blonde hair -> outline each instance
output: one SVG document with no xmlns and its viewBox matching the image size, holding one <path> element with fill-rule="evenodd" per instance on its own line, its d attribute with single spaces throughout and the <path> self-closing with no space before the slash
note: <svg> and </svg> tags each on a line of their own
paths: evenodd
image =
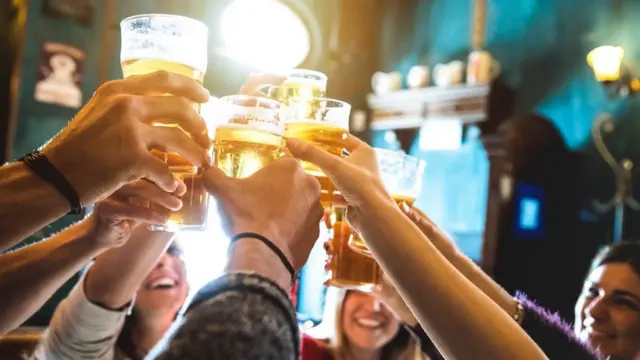
<svg viewBox="0 0 640 360">
<path fill-rule="evenodd" d="M 327 291 L 327 299 L 325 303 L 325 307 L 323 323 L 325 336 L 323 337 L 328 340 L 327 348 L 333 355 L 336 360 L 341 360 L 346 358 L 348 351 L 349 344 L 344 331 L 342 317 L 343 317 L 344 303 L 349 291 L 330 287 Z M 389 343 L 385 344 L 381 350 L 387 354 L 389 360 L 423 360 L 428 358 L 423 353 L 417 340 L 405 329 L 401 327 L 398 333 Z M 403 339 L 399 338 L 404 335 Z"/>
</svg>

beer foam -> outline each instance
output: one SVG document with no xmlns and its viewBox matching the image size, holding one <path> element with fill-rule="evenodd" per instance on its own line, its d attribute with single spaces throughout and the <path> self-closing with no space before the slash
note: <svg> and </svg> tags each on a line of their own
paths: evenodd
<svg viewBox="0 0 640 360">
<path fill-rule="evenodd" d="M 259 128 L 251 124 L 233 123 L 224 123 L 226 124 L 221 124 L 216 127 L 217 128 L 237 129 L 242 130 L 255 130 L 267 132 L 273 135 L 280 136 L 280 137 L 284 136 L 284 130 L 280 131 L 272 131 L 272 129 Z"/>
<path fill-rule="evenodd" d="M 300 84 L 305 85 L 309 84 L 316 85 L 320 85 L 320 87 L 325 88 L 327 84 L 327 80 L 325 79 L 320 79 L 300 78 L 295 78 L 291 79 L 287 79 L 282 83 L 285 84 Z"/>
<path fill-rule="evenodd" d="M 154 59 L 168 61 L 186 65 L 202 72 L 206 72 L 208 56 L 208 27 L 200 21 L 180 16 L 170 15 L 150 15 L 137 16 L 123 20 L 121 24 L 121 62 L 142 59 Z"/>
<path fill-rule="evenodd" d="M 348 123 L 347 126 L 343 126 L 334 122 L 317 120 L 309 119 L 295 119 L 290 121 L 285 121 L 285 125 L 288 124 L 309 124 L 314 126 L 317 127 L 322 126 L 320 127 L 334 128 L 336 129 L 349 131 Z"/>
</svg>

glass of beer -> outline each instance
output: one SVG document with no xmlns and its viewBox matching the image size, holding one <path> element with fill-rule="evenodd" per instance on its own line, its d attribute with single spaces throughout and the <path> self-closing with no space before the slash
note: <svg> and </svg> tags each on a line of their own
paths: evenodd
<svg viewBox="0 0 640 360">
<path fill-rule="evenodd" d="M 282 155 L 285 142 L 284 137 L 284 128 L 281 116 L 283 104 L 268 98 L 241 95 L 225 96 L 220 99 L 214 143 L 214 164 L 229 177 L 240 178 L 248 177 L 262 168 L 279 159 Z"/>
<path fill-rule="evenodd" d="M 208 29 L 205 24 L 196 20 L 176 15 L 148 14 L 129 17 L 121 22 L 121 66 L 125 78 L 146 74 L 161 70 L 188 76 L 202 83 L 207 66 L 207 53 Z M 176 177 L 184 181 L 188 190 L 182 198 L 183 206 L 181 210 L 172 212 L 167 223 L 161 226 L 152 226 L 152 230 L 176 231 L 186 229 L 202 229 L 206 221 L 208 195 L 202 184 L 202 170 L 177 154 L 152 149 L 154 155 L 167 163 Z M 163 123 L 157 122 L 154 126 L 178 126 L 158 119 Z M 200 110 L 200 104 L 194 104 L 195 110 Z"/>
<path fill-rule="evenodd" d="M 375 148 L 376 155 L 380 174 L 382 181 L 386 189 L 399 206 L 404 202 L 411 206 L 419 195 L 421 191 L 425 166 L 424 161 L 418 159 L 400 152 L 383 149 Z M 348 243 L 351 249 L 365 256 L 371 256 L 370 252 L 362 238 L 354 231 Z"/>
<path fill-rule="evenodd" d="M 383 273 L 380 267 L 374 259 L 353 250 L 348 244 L 352 231 L 346 220 L 345 207 L 336 207 L 333 212 L 333 225 L 332 238 L 325 247 L 327 248 L 327 259 L 325 264 L 326 276 L 325 286 L 329 286 L 364 291 L 370 291 L 380 284 Z"/>
<path fill-rule="evenodd" d="M 298 97 L 290 98 L 287 110 L 287 118 L 285 124 L 285 137 L 299 139 L 312 144 L 338 156 L 343 156 L 344 143 L 349 133 L 349 118 L 351 107 L 348 103 L 338 100 L 326 98 L 316 98 L 310 99 Z M 316 166 L 310 163 L 302 161 L 301 165 L 306 172 L 316 177 L 321 185 L 321 203 L 329 212 L 333 205 L 344 204 L 342 197 L 327 176 Z"/>
<path fill-rule="evenodd" d="M 294 69 L 289 71 L 285 80 L 281 85 L 268 86 L 265 91 L 265 95 L 278 101 L 284 104 L 289 104 L 289 100 L 293 98 L 300 98 L 310 100 L 315 98 L 324 97 L 326 93 L 327 81 L 328 79 L 326 75 L 320 72 L 306 69 Z"/>
</svg>

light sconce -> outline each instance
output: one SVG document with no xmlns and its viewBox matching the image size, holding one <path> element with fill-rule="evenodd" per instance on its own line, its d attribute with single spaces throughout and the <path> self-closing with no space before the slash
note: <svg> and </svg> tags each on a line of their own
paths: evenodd
<svg viewBox="0 0 640 360">
<path fill-rule="evenodd" d="M 601 46 L 592 50 L 587 56 L 587 62 L 593 69 L 596 80 L 608 89 L 611 95 L 625 97 L 640 90 L 640 80 L 632 74 L 623 62 L 624 56 L 624 51 L 621 47 L 609 46 Z"/>
</svg>

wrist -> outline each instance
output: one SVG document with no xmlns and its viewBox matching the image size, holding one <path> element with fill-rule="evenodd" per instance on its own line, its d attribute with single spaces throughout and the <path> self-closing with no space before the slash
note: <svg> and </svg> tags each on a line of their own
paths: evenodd
<svg viewBox="0 0 640 360">
<path fill-rule="evenodd" d="M 29 191 L 38 191 L 38 199 L 41 203 L 41 206 L 47 206 L 52 209 L 56 209 L 56 212 L 65 212 L 69 211 L 69 202 L 54 186 L 43 179 L 39 176 L 24 163 L 21 161 L 5 166 L 10 166 L 15 167 L 17 171 L 20 175 L 16 175 L 15 178 L 19 186 L 15 189 L 29 189 Z"/>
<path fill-rule="evenodd" d="M 293 257 L 288 246 L 286 244 L 286 239 L 278 229 L 274 222 L 270 222 L 263 224 L 259 224 L 254 221 L 247 221 L 247 224 L 241 224 L 233 227 L 231 236 L 233 236 L 244 233 L 252 233 L 261 235 L 270 241 L 280 249 L 292 265 L 293 263 Z M 239 238 L 237 242 L 243 241 L 245 240 Z M 253 241 L 257 241 L 254 238 Z M 268 247 L 264 247 L 268 250 Z"/>
<path fill-rule="evenodd" d="M 367 199 L 365 206 L 355 208 L 350 206 L 348 212 L 349 221 L 357 231 L 362 232 L 365 226 L 368 228 L 376 225 L 376 219 L 384 218 L 388 215 L 390 211 L 396 211 L 400 212 L 400 209 L 390 196 L 385 193 L 383 194 L 376 192 Z"/>
<path fill-rule="evenodd" d="M 251 238 L 240 238 L 233 242 L 229 248 L 229 260 L 226 269 L 227 272 L 250 272 L 259 274 L 272 280 L 278 284 L 283 290 L 288 291 L 291 285 L 291 276 L 289 272 L 278 256 L 267 246 L 259 240 Z"/>
<path fill-rule="evenodd" d="M 85 173 L 83 175 L 83 166 L 76 161 L 74 156 L 70 156 L 61 151 L 55 144 L 50 144 L 39 151 L 48 159 L 48 160 L 65 178 L 73 188 L 78 196 L 82 205 L 86 205 L 91 204 L 97 200 L 91 193 L 90 189 L 92 188 L 93 181 L 87 176 L 91 174 Z"/>
</svg>

